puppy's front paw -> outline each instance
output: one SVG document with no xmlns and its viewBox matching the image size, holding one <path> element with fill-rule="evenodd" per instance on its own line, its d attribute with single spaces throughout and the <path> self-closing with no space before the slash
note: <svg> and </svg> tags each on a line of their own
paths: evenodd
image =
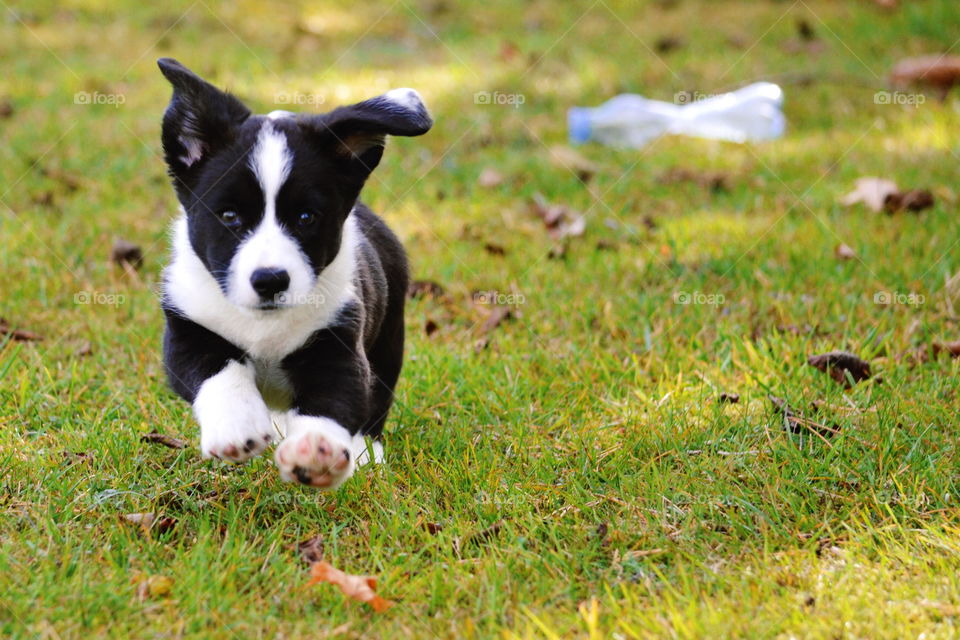
<svg viewBox="0 0 960 640">
<path fill-rule="evenodd" d="M 216 458 L 236 462 L 246 461 L 262 453 L 272 441 L 275 433 L 269 412 L 254 382 L 250 365 L 231 362 L 219 373 L 203 383 L 194 402 L 194 410 L 201 429 L 201 451 L 204 458 Z"/>
<path fill-rule="evenodd" d="M 272 443 L 274 432 L 266 406 L 261 413 L 257 408 L 247 406 L 245 412 L 225 413 L 217 418 L 201 422 L 201 450 L 204 458 L 216 458 L 236 462 L 243 462 L 259 455 Z"/>
<path fill-rule="evenodd" d="M 293 415 L 288 418 L 287 436 L 276 449 L 275 460 L 284 481 L 296 481 L 306 485 L 328 490 L 336 488 L 353 474 L 355 467 L 355 456 L 352 449 L 353 439 L 349 432 L 334 420 L 322 417 Z"/>
</svg>

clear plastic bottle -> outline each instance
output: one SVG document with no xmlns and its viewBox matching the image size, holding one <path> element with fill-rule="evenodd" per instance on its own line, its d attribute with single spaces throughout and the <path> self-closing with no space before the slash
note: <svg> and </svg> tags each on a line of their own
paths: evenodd
<svg viewBox="0 0 960 640">
<path fill-rule="evenodd" d="M 641 148 L 662 135 L 675 134 L 740 142 L 775 139 L 783 135 L 786 124 L 782 109 L 784 92 L 778 85 L 769 83 L 756 83 L 735 91 L 682 104 L 651 100 L 635 94 L 622 94 L 595 108 L 571 108 L 568 114 L 570 138 L 573 143 L 581 143 L 591 140 L 615 147 Z"/>
</svg>

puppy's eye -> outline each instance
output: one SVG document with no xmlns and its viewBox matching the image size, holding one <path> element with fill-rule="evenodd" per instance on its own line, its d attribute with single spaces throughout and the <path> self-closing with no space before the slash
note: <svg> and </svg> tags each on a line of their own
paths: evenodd
<svg viewBox="0 0 960 640">
<path fill-rule="evenodd" d="M 304 212 L 299 214 L 297 221 L 298 226 L 302 227 L 306 227 L 311 225 L 315 221 L 316 217 L 313 213 L 308 212 Z"/>
<path fill-rule="evenodd" d="M 219 216 L 220 219 L 223 224 L 229 227 L 236 227 L 240 225 L 241 221 L 239 215 L 233 211 L 228 210 L 220 213 Z"/>
</svg>

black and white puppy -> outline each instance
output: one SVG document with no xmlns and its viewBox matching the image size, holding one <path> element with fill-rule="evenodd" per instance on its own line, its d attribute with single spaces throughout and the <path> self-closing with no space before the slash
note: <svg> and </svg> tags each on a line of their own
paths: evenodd
<svg viewBox="0 0 960 640">
<path fill-rule="evenodd" d="M 427 132 L 433 123 L 416 91 L 401 89 L 317 116 L 277 111 L 265 116 L 254 115 L 237 98 L 210 85 L 174 59 L 159 59 L 159 68 L 173 86 L 173 96 L 162 121 L 162 146 L 182 212 L 174 224 L 172 260 L 164 272 L 162 305 L 165 313 L 164 361 L 172 388 L 191 403 L 200 426 L 202 455 L 238 462 L 257 456 L 278 438 L 275 460 L 283 479 L 326 489 L 338 487 L 368 456 L 364 435 L 373 438 L 373 459 L 383 459 L 382 432 L 402 363 L 404 332 L 403 310 L 408 278 L 406 256 L 399 241 L 382 220 L 357 200 L 365 181 L 382 157 L 386 135 L 416 136 Z"/>
</svg>

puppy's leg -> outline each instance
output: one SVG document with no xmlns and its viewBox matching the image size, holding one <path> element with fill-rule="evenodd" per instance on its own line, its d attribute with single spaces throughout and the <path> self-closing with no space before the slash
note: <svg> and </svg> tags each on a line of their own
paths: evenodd
<svg viewBox="0 0 960 640">
<path fill-rule="evenodd" d="M 238 462 L 247 460 L 260 454 L 272 441 L 275 433 L 268 409 L 255 384 L 255 373 L 252 363 L 243 363 L 232 360 L 220 371 L 202 383 L 193 404 L 194 411 L 201 428 L 201 450 L 204 457 L 213 457 Z"/>
<path fill-rule="evenodd" d="M 360 343 L 360 309 L 351 306 L 341 311 L 337 325 L 321 330 L 311 338 L 309 345 L 287 357 L 283 365 L 293 389 L 293 406 L 287 414 L 285 438 L 276 449 L 275 460 L 283 479 L 325 489 L 334 489 L 350 477 L 365 446 L 361 431 L 369 416 L 371 375 L 369 365 Z"/>
<path fill-rule="evenodd" d="M 164 360 L 172 388 L 193 405 L 195 415 L 201 427 L 201 451 L 205 458 L 213 457 L 238 462 L 260 455 L 273 439 L 275 431 L 269 412 L 256 386 L 254 368 L 241 351 L 222 338 L 172 311 L 167 311 L 167 329 L 164 339 Z"/>
</svg>

